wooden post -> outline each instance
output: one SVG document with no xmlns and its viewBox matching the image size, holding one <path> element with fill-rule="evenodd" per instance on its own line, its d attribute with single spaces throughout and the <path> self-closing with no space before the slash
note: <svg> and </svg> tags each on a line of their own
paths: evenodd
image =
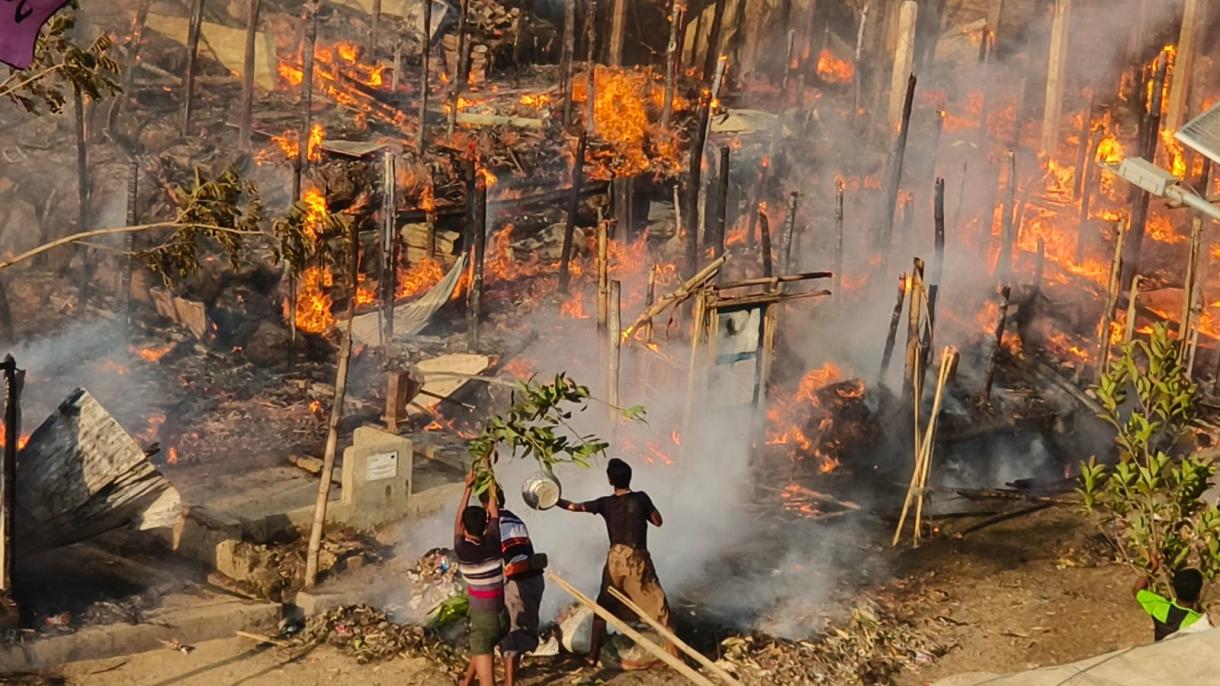
<svg viewBox="0 0 1220 686">
<path fill-rule="evenodd" d="M 1085 161 L 1080 167 L 1078 171 L 1081 177 L 1081 189 L 1080 198 L 1081 206 L 1078 222 L 1078 231 L 1075 249 L 1074 263 L 1078 265 L 1082 264 L 1084 259 L 1085 245 L 1088 236 L 1089 218 L 1093 193 L 1094 165 L 1096 152 L 1105 130 L 1099 126 L 1093 134 L 1089 143 Z"/>
<path fill-rule="evenodd" d="M 0 467 L 0 626 L 11 627 L 17 625 L 16 606 L 12 603 L 14 591 L 12 573 L 15 550 L 13 537 L 16 494 L 16 465 L 20 433 L 20 396 L 24 381 L 25 371 L 17 369 L 13 355 L 7 354 L 2 365 L 5 382 L 5 410 L 4 421 L 5 437 L 2 455 L 3 463 Z"/>
<path fill-rule="evenodd" d="M 608 59 L 610 66 L 617 67 L 622 66 L 622 54 L 624 47 L 624 40 L 626 12 L 626 0 L 615 0 L 612 9 L 610 41 Z"/>
<path fill-rule="evenodd" d="M 785 219 L 785 226 L 783 239 L 784 243 L 784 273 L 791 273 L 792 269 L 792 265 L 793 245 L 795 241 L 795 231 L 796 217 L 798 206 L 798 194 L 795 190 L 789 193 L 787 208 L 787 215 Z"/>
<path fill-rule="evenodd" d="M 561 85 L 561 90 L 563 94 L 563 118 L 561 123 L 564 128 L 571 126 L 572 122 L 573 74 L 575 60 L 576 2 L 564 2 L 564 19 L 563 38 L 560 67 Z"/>
<path fill-rule="evenodd" d="M 665 87 L 660 125 L 663 130 L 668 130 L 671 121 L 675 88 L 679 66 L 678 38 L 680 33 L 679 28 L 683 23 L 685 12 L 685 0 L 672 0 L 670 14 L 670 33 L 666 53 L 666 64 Z"/>
<path fill-rule="evenodd" d="M 484 270 L 487 224 L 487 186 L 483 175 L 479 172 L 476 179 L 476 189 L 474 211 L 474 223 L 472 229 L 473 242 L 471 251 L 472 261 L 472 276 L 468 314 L 470 350 L 478 350 L 480 346 L 480 334 L 482 311 L 482 300 L 484 281 Z"/>
<path fill-rule="evenodd" d="M 1095 91 L 1093 87 L 1086 88 L 1088 101 L 1082 112 L 1082 120 L 1078 139 L 1077 154 L 1073 179 L 1073 197 L 1078 200 L 1082 199 L 1088 175 L 1089 154 L 1091 147 L 1092 122 L 1094 113 Z"/>
<path fill-rule="evenodd" d="M 597 232 L 596 236 L 597 246 L 597 329 L 600 336 L 604 339 L 608 320 L 609 296 L 608 253 L 608 228 L 605 221 L 599 221 L 597 227 Z"/>
<path fill-rule="evenodd" d="M 904 397 L 912 398 L 917 404 L 920 400 L 916 383 L 920 375 L 917 371 L 917 366 L 922 360 L 922 332 L 926 293 L 924 282 L 924 261 L 919 258 L 914 258 L 909 293 L 908 326 L 904 375 Z"/>
<path fill-rule="evenodd" d="M 715 236 L 712 242 L 714 256 L 718 257 L 725 252 L 725 246 L 727 226 L 728 198 L 730 174 L 730 149 L 727 145 L 720 148 L 719 161 L 719 175 L 717 187 L 717 214 L 715 218 Z"/>
<path fill-rule="evenodd" d="M 990 398 L 999 357 L 1002 347 L 1002 340 L 1006 325 L 1011 292 L 1010 286 L 1006 284 L 1000 289 L 1000 302 L 998 320 L 992 349 L 989 356 L 982 390 L 978 402 L 979 408 L 986 408 L 990 403 Z"/>
<path fill-rule="evenodd" d="M 318 561 L 324 530 L 331 483 L 329 476 L 333 471 L 336 459 L 339 427 L 342 417 L 352 346 L 352 327 L 355 316 L 356 292 L 358 285 L 359 248 L 360 243 L 358 222 L 352 222 L 350 230 L 350 254 L 349 275 L 351 290 L 348 307 L 346 330 L 339 351 L 333 397 L 321 472 L 307 552 L 304 587 L 308 589 L 316 586 L 319 572 Z"/>
<path fill-rule="evenodd" d="M 1195 323 L 1192 318 L 1198 278 L 1198 260 L 1202 242 L 1203 232 L 1203 220 L 1198 211 L 1193 211 L 1191 241 L 1183 290 L 1183 300 L 1179 322 L 1179 339 L 1181 343 L 1181 354 L 1185 356 L 1189 346 L 1189 333 Z"/>
<path fill-rule="evenodd" d="M 396 161 L 394 153 L 387 149 L 383 154 L 383 163 L 382 252 L 380 284 L 381 291 L 382 321 L 384 329 L 383 340 L 384 344 L 389 344 L 394 338 L 394 305 L 396 289 L 396 264 L 395 260 L 397 224 Z"/>
<path fill-rule="evenodd" d="M 1138 191 L 1135 196 L 1125 247 L 1126 251 L 1123 261 L 1125 282 L 1127 276 L 1139 271 L 1140 265 L 1140 254 L 1145 233 L 1147 216 L 1150 202 L 1150 195 L 1143 191 Z M 1168 59 L 1167 55 L 1162 53 L 1153 83 L 1153 91 L 1144 134 L 1142 158 L 1155 161 L 1159 138 L 1164 81 L 1166 76 Z"/>
<path fill-rule="evenodd" d="M 620 402 L 619 387 L 621 356 L 621 311 L 620 307 L 621 285 L 618 280 L 611 280 L 608 285 L 608 325 L 607 330 L 608 362 L 607 367 L 608 375 L 607 396 L 609 415 L 608 437 L 612 446 L 616 445 Z"/>
<path fill-rule="evenodd" d="M 866 32 L 870 9 L 870 5 L 866 4 L 861 11 L 857 33 L 853 64 L 853 76 L 852 85 L 853 101 L 852 112 L 857 114 L 860 110 L 861 100 L 865 67 L 865 58 L 864 49 Z"/>
<path fill-rule="evenodd" d="M 1198 40 L 1198 21 L 1200 14 L 1200 0 L 1185 0 L 1178 44 L 1164 127 L 1175 132 L 1184 122 L 1189 108 L 1190 91 L 1195 69 L 1194 66 Z"/>
<path fill-rule="evenodd" d="M 470 0 L 461 0 L 459 10 L 459 17 L 457 29 L 457 62 L 451 84 L 450 108 L 447 131 L 451 136 L 455 128 L 458 111 L 458 104 L 462 87 L 467 78 L 466 70 L 468 67 L 466 59 L 467 41 L 466 34 Z"/>
<path fill-rule="evenodd" d="M 579 135 L 571 172 L 572 186 L 568 201 L 561 256 L 559 283 L 559 289 L 561 293 L 568 293 L 570 281 L 570 264 L 574 238 L 575 222 L 583 180 L 583 167 L 587 143 L 587 134 L 583 129 Z"/>
<path fill-rule="evenodd" d="M 366 50 L 370 62 L 376 62 L 376 52 L 378 35 L 382 12 L 382 0 L 373 0 L 369 36 Z M 427 40 L 427 24 L 425 24 L 425 43 Z M 428 4 L 431 0 L 424 0 L 424 5 Z"/>
<path fill-rule="evenodd" d="M 239 127 L 239 144 L 242 150 L 247 151 L 251 150 L 252 111 L 256 49 L 257 29 L 260 10 L 261 0 L 248 0 L 248 9 L 243 66 Z"/>
<path fill-rule="evenodd" d="M 89 211 L 90 179 L 88 171 L 87 134 L 85 126 L 84 100 L 81 88 L 75 85 L 73 90 L 77 160 L 78 230 L 85 231 L 91 228 L 91 219 Z M 78 281 L 78 312 L 83 312 L 92 286 L 91 264 L 92 258 L 90 248 L 84 244 L 80 244 L 77 251 L 81 259 L 81 268 Z"/>
<path fill-rule="evenodd" d="M 421 73 L 420 102 L 416 148 L 417 155 L 423 156 L 426 149 L 426 132 L 430 74 L 431 46 L 432 0 L 423 0 L 424 36 L 421 48 Z M 401 68 L 401 42 L 396 42 L 395 78 Z M 393 90 L 398 91 L 396 86 Z"/>
<path fill-rule="evenodd" d="M 836 183 L 836 190 L 834 214 L 835 245 L 832 287 L 835 301 L 840 304 L 843 300 L 842 285 L 842 275 L 844 260 L 844 183 L 840 178 Z"/>
<path fill-rule="evenodd" d="M 114 98 L 108 115 L 109 125 L 113 127 L 118 117 L 134 90 L 134 78 L 139 59 L 139 54 L 142 47 L 142 42 L 148 14 L 153 0 L 140 0 L 133 23 L 124 65 L 120 83 L 122 91 L 118 96 Z"/>
<path fill-rule="evenodd" d="M 712 75 L 717 67 L 717 63 L 720 53 L 720 43 L 726 0 L 715 0 L 713 14 L 701 76 L 702 80 L 706 82 Z"/>
<path fill-rule="evenodd" d="M 710 117 L 710 103 L 707 97 L 701 98 L 698 119 L 698 123 L 692 135 L 688 173 L 686 179 L 687 186 L 685 195 L 687 200 L 685 229 L 687 234 L 685 249 L 685 275 L 693 275 L 698 267 L 698 232 L 699 219 L 698 212 L 701 183 L 703 150 L 706 139 L 707 127 Z"/>
<path fill-rule="evenodd" d="M 888 113 L 888 120 L 891 132 L 898 130 L 904 117 L 909 117 L 909 113 L 904 115 L 904 105 L 906 94 L 911 86 L 904 87 L 912 73 L 915 43 L 915 36 L 919 7 L 915 0 L 905 0 L 900 6 L 898 18 L 898 39 L 894 53 Z M 811 59 L 818 59 L 815 54 Z"/>
<path fill-rule="evenodd" d="M 1128 302 L 1123 343 L 1129 343 L 1133 340 L 1136 328 L 1135 324 L 1138 314 L 1138 305 L 1139 287 L 1142 279 L 1141 275 L 1137 274 L 1132 277 L 1131 286 L 1128 295 Z"/>
<path fill-rule="evenodd" d="M 874 233 L 874 247 L 881 251 L 883 272 L 888 270 L 888 264 L 892 234 L 902 176 L 906 144 L 908 137 L 910 116 L 912 111 L 914 94 L 917 81 L 915 74 L 911 74 L 908 80 L 907 89 L 897 136 L 888 163 L 885 193 L 883 200 L 885 204 L 885 212 L 883 222 Z"/>
<path fill-rule="evenodd" d="M 645 312 L 655 304 L 656 300 L 656 286 L 658 270 L 657 266 L 653 265 L 649 270 L 645 298 Z M 652 318 L 648 318 L 641 327 L 645 334 L 645 340 L 651 343 L 654 339 L 654 326 Z"/>
<path fill-rule="evenodd" d="M 397 92 L 401 81 L 402 63 L 402 54 L 403 40 L 395 40 L 392 59 L 391 82 L 391 92 Z M 426 41 L 423 46 L 423 50 L 429 50 L 430 46 Z M 430 14 L 430 7 L 425 4 L 425 14 Z M 421 78 L 427 78 L 422 75 L 428 73 L 426 69 L 421 72 Z M 425 94 L 421 92 L 421 100 Z M 423 104 L 421 101 L 421 108 Z"/>
<path fill-rule="evenodd" d="M 884 348 L 878 379 L 879 384 L 883 383 L 888 371 L 896 341 L 897 332 L 908 286 L 908 275 L 904 273 L 899 277 L 898 296 L 892 313 Z"/>
<path fill-rule="evenodd" d="M 589 0 L 585 23 L 585 31 L 587 44 L 586 59 L 587 72 L 586 77 L 586 95 L 585 130 L 592 135 L 596 129 L 595 111 L 596 91 L 596 64 L 595 59 L 597 42 L 596 41 L 595 20 L 597 13 L 597 0 Z"/>
<path fill-rule="evenodd" d="M 301 129 L 298 138 L 298 155 L 296 173 L 296 199 L 300 199 L 300 178 L 309 168 L 309 143 L 312 127 L 312 103 L 315 47 L 317 35 L 317 18 L 319 7 L 317 0 L 312 0 L 305 5 L 305 38 L 303 55 L 302 104 L 304 115 Z"/>
<path fill-rule="evenodd" d="M 1071 0 L 1055 0 L 1051 32 L 1046 92 L 1041 134 L 1041 151 L 1045 154 L 1052 154 L 1056 151 L 1059 133 L 1068 48 L 1071 7 Z"/>
<path fill-rule="evenodd" d="M 1002 210 L 1002 227 L 1000 241 L 1000 247 L 995 269 L 996 278 L 1001 282 L 1007 282 L 1012 273 L 1013 251 L 1016 238 L 1016 231 L 1014 223 L 1016 196 L 1016 173 L 1015 152 L 1011 148 L 1005 154 L 1007 177 L 1004 204 Z"/>
<path fill-rule="evenodd" d="M 773 276 L 773 264 L 771 235 L 768 218 L 763 210 L 759 207 L 758 212 L 758 217 L 761 236 L 761 249 L 762 277 L 769 278 Z"/>
<path fill-rule="evenodd" d="M 633 177 L 627 176 L 622 177 L 616 176 L 611 181 L 611 191 L 615 221 L 615 239 L 625 242 L 629 240 L 632 221 L 632 203 L 634 191 L 634 182 Z"/>
<path fill-rule="evenodd" d="M 1097 334 L 1100 346 L 1097 365 L 1095 382 L 1100 382 L 1101 377 L 1107 372 L 1114 310 L 1117 305 L 1120 289 L 1125 233 L 1123 227 L 1123 222 L 1115 222 L 1115 244 L 1108 283 L 1106 303 L 1098 325 Z"/>
<path fill-rule="evenodd" d="M 192 9 L 188 26 L 187 48 L 185 72 L 182 81 L 182 97 L 181 130 L 183 136 L 189 135 L 192 112 L 193 94 L 199 40 L 202 30 L 202 20 L 204 0 L 193 0 Z"/>
<path fill-rule="evenodd" d="M 130 339 L 132 300 L 132 290 L 133 272 L 136 259 L 135 255 L 136 231 L 127 234 L 127 255 L 121 257 L 123 263 L 120 295 L 122 306 L 122 320 L 124 324 L 126 337 Z M 129 161 L 125 220 L 127 226 L 135 226 L 138 222 L 138 184 L 140 168 L 138 158 L 132 157 Z"/>
</svg>

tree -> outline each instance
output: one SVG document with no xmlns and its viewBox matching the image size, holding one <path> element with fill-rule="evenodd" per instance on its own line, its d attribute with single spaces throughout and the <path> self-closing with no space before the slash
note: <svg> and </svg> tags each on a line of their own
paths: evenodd
<svg viewBox="0 0 1220 686">
<path fill-rule="evenodd" d="M 1094 456 L 1082 466 L 1079 491 L 1084 507 L 1127 564 L 1155 578 L 1153 582 L 1165 591 L 1174 570 L 1197 566 L 1208 579 L 1220 572 L 1220 507 L 1199 500 L 1216 470 L 1215 459 L 1202 452 L 1183 454 L 1180 444 L 1196 415 L 1197 388 L 1189 378 L 1178 347 L 1164 324 L 1156 325 L 1148 339 L 1126 344 L 1119 359 L 1108 369 L 1094 389 L 1103 409 L 1099 417 L 1115 428 L 1119 462 L 1112 466 L 1099 464 Z"/>
</svg>

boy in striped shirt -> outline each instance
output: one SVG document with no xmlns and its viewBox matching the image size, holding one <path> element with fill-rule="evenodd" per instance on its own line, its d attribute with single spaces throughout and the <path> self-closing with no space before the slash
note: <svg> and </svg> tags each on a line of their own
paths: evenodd
<svg viewBox="0 0 1220 686">
<path fill-rule="evenodd" d="M 471 670 L 481 686 L 495 686 L 493 654 L 495 646 L 505 634 L 504 575 L 500 535 L 500 520 L 498 504 L 493 497 L 486 508 L 468 505 L 476 477 L 473 469 L 466 479 L 466 485 L 454 524 L 454 548 L 469 599 L 468 628 Z M 493 480 L 489 488 L 497 488 Z"/>
</svg>

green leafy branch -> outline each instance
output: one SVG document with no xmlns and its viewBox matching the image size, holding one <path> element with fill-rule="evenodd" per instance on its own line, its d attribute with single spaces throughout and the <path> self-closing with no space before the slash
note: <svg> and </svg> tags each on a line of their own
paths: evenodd
<svg viewBox="0 0 1220 686">
<path fill-rule="evenodd" d="M 1201 452 L 1175 457 L 1175 447 L 1195 419 L 1197 388 L 1189 377 L 1185 363 L 1165 324 L 1156 325 L 1148 339 L 1128 344 L 1094 389 L 1103 410 L 1098 417 L 1115 428 L 1120 461 L 1112 467 L 1097 463 L 1096 457 L 1083 464 L 1079 489 L 1084 507 L 1127 564 L 1146 573 L 1160 569 L 1157 585 L 1164 589 L 1173 570 L 1196 564 L 1209 579 L 1220 572 L 1220 508 L 1200 500 L 1216 470 L 1213 458 Z"/>
<path fill-rule="evenodd" d="M 577 384 L 561 372 L 555 376 L 553 383 L 542 383 L 532 379 L 517 382 L 510 398 L 511 405 L 504 413 L 489 418 L 480 433 L 468 441 L 468 449 L 480 473 L 475 490 L 481 493 L 489 486 L 491 475 L 486 468 L 487 461 L 497 459 L 499 448 L 504 447 L 512 457 L 535 459 L 543 470 L 552 475 L 555 465 L 567 463 L 587 468 L 595 456 L 604 454 L 610 444 L 595 435 L 581 433 L 570 424 L 575 414 L 587 410 L 591 396 L 588 388 Z M 641 406 L 615 409 L 623 418 L 634 421 L 644 421 L 645 409 Z"/>
<path fill-rule="evenodd" d="M 76 25 L 76 18 L 69 12 L 62 11 L 50 19 L 43 28 L 36 42 L 33 61 L 27 69 L 13 72 L 0 83 L 0 97 L 6 97 L 30 113 L 38 113 L 41 105 L 53 113 L 59 113 L 67 100 L 62 86 L 67 85 L 80 91 L 96 102 L 122 91 L 117 80 L 119 65 L 108 53 L 113 44 L 110 37 L 104 33 L 86 47 L 77 46 L 67 35 Z M 77 3 L 73 2 L 70 7 L 77 8 Z"/>
<path fill-rule="evenodd" d="M 289 273 L 297 276 L 308 266 L 325 262 L 333 262 L 336 253 L 332 248 L 332 242 L 348 240 L 350 225 L 354 218 L 347 214 L 335 213 L 298 201 L 293 203 L 287 214 L 276 219 L 272 228 L 277 244 L 276 257 L 284 262 Z"/>
</svg>

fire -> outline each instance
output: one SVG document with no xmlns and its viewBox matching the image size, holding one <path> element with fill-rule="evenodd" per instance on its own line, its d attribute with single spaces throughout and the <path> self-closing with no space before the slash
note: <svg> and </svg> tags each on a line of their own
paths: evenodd
<svg viewBox="0 0 1220 686">
<path fill-rule="evenodd" d="M 604 163 L 607 169 L 593 169 L 590 175 L 596 178 L 606 178 L 612 174 L 633 175 L 651 170 L 676 172 L 683 163 L 677 146 L 663 144 L 666 137 L 659 135 L 651 136 L 650 108 L 654 113 L 659 113 L 664 95 L 664 87 L 646 71 L 605 67 L 598 65 L 596 71 L 594 113 L 595 134 L 613 148 L 610 152 L 590 144 L 589 159 Z M 587 102 L 587 87 L 585 78 L 577 78 L 573 85 L 573 99 L 577 102 Z M 685 109 L 688 104 L 675 97 L 674 111 Z"/>
<path fill-rule="evenodd" d="M 536 370 L 530 362 L 524 358 L 518 357 L 504 365 L 503 371 L 513 378 L 520 380 L 526 380 L 532 377 L 536 374 Z"/>
<path fill-rule="evenodd" d="M 162 346 L 142 348 L 137 348 L 133 346 L 129 346 L 129 352 L 138 356 L 148 362 L 157 362 L 176 347 L 177 343 L 172 341 Z"/>
<path fill-rule="evenodd" d="M 817 73 L 825 82 L 843 84 L 852 82 L 854 77 L 854 65 L 849 61 L 838 59 L 828 49 L 823 49 L 820 54 L 817 65 Z"/>
<path fill-rule="evenodd" d="M 571 319 L 589 319 L 590 315 L 584 310 L 584 301 L 583 292 L 577 291 L 570 297 L 561 304 L 560 309 L 561 316 Z"/>
<path fill-rule="evenodd" d="M 177 464 L 178 460 L 178 455 L 177 451 L 175 447 L 170 447 L 168 451 L 166 462 L 168 464 Z"/>
<path fill-rule="evenodd" d="M 329 212 L 326 198 L 318 189 L 308 188 L 302 191 L 301 201 L 305 208 L 304 223 L 303 227 L 306 234 L 313 240 L 317 240 L 322 222 Z"/>
<path fill-rule="evenodd" d="M 287 130 L 282 135 L 272 135 L 272 141 L 279 150 L 285 160 L 296 161 L 299 155 L 299 132 L 295 130 Z M 307 159 L 311 162 L 317 162 L 321 160 L 321 145 L 324 139 L 324 126 L 318 122 L 312 125 L 307 145 Z M 254 161 L 259 165 L 268 163 L 274 160 L 273 152 L 276 148 L 265 148 L 257 153 Z"/>
<path fill-rule="evenodd" d="M 551 102 L 551 96 L 547 93 L 535 93 L 533 94 L 525 94 L 521 95 L 518 101 L 522 106 L 538 109 L 543 109 L 549 106 Z"/>
<path fill-rule="evenodd" d="M 487 168 L 480 165 L 477 170 L 478 175 L 482 180 L 486 188 L 490 189 L 495 186 L 498 181 L 497 177 Z"/>
<path fill-rule="evenodd" d="M 833 471 L 839 464 L 838 459 L 823 450 L 822 437 L 832 428 L 834 421 L 829 411 L 822 406 L 818 393 L 832 384 L 843 382 L 843 370 L 833 363 L 828 362 L 820 367 L 809 370 L 800 380 L 791 398 L 784 398 L 778 394 L 773 395 L 767 414 L 770 426 L 767 432 L 766 444 L 776 446 L 790 446 L 792 459 L 796 460 L 811 455 L 817 460 L 818 468 L 821 473 Z M 843 398 L 858 397 L 864 393 L 863 384 L 857 380 L 841 391 L 835 389 Z M 817 419 L 815 434 L 811 437 L 806 431 Z"/>
<path fill-rule="evenodd" d="M 440 263 L 430 257 L 426 257 L 414 263 L 407 269 L 398 268 L 395 299 L 405 299 L 425 292 L 430 289 L 444 277 L 444 271 Z"/>
<path fill-rule="evenodd" d="M 431 212 L 435 211 L 435 201 L 433 185 L 430 182 L 425 184 L 421 193 L 419 204 L 420 209 L 426 212 Z"/>
<path fill-rule="evenodd" d="M 333 274 L 325 267 L 309 267 L 302 274 L 298 285 L 295 318 L 297 328 L 308 333 L 321 333 L 329 329 L 335 322 L 331 311 L 332 299 L 323 289 L 333 287 Z"/>
<path fill-rule="evenodd" d="M 21 434 L 18 440 L 17 446 L 19 450 L 24 449 L 30 438 L 30 434 Z M 6 431 L 6 426 L 0 421 L 0 447 L 7 445 Z"/>
<path fill-rule="evenodd" d="M 308 408 L 310 412 L 315 415 L 319 413 L 321 409 L 321 404 L 320 400 L 314 399 L 309 401 Z"/>
</svg>

